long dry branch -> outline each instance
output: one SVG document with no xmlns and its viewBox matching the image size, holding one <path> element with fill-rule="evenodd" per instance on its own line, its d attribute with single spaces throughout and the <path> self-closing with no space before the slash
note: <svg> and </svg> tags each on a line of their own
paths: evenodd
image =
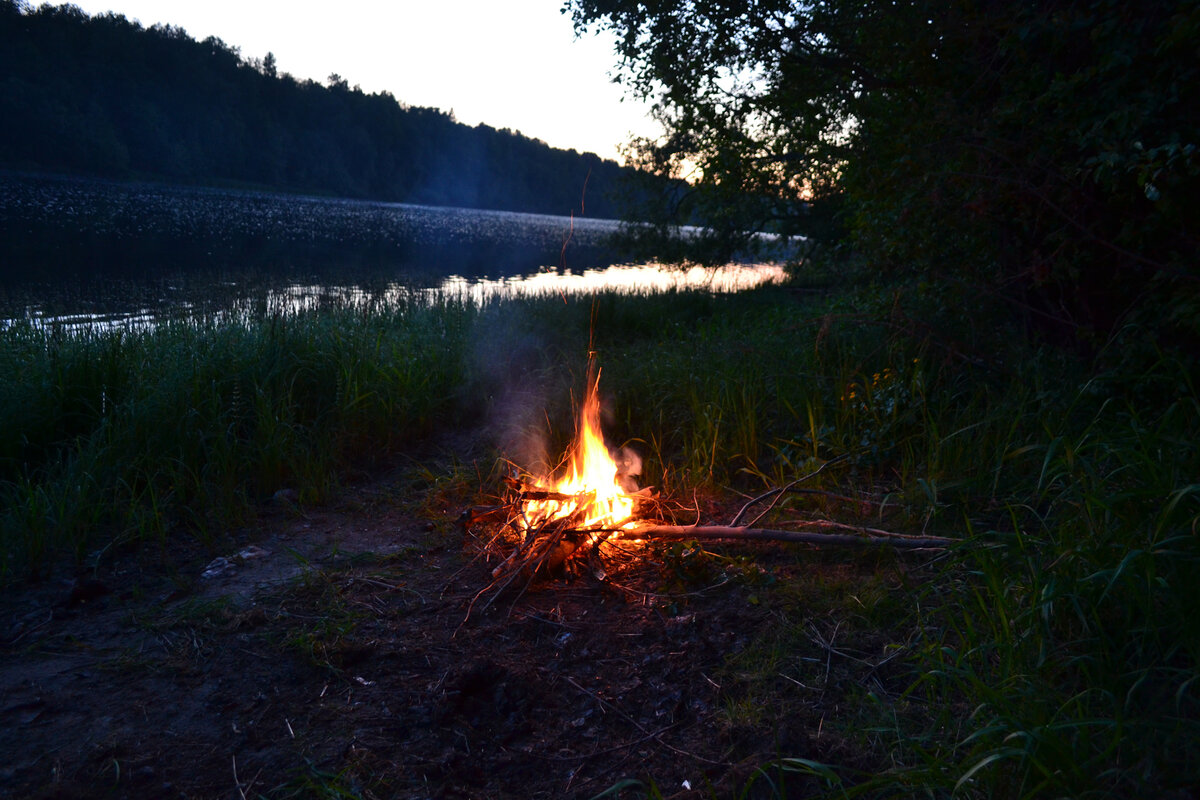
<svg viewBox="0 0 1200 800">
<path fill-rule="evenodd" d="M 590 560 L 598 557 L 601 543 L 611 538 L 644 539 L 692 539 L 795 542 L 821 546 L 848 547 L 881 547 L 911 550 L 946 549 L 958 540 L 935 536 L 912 536 L 869 527 L 826 520 L 801 520 L 810 530 L 784 530 L 752 527 L 771 510 L 782 495 L 790 491 L 810 491 L 796 488 L 841 459 L 833 459 L 808 475 L 748 500 L 728 525 L 669 525 L 650 522 L 627 529 L 620 527 L 583 527 L 588 507 L 596 495 L 593 491 L 571 494 L 532 488 L 515 480 L 506 481 L 514 491 L 505 503 L 467 509 L 459 519 L 468 534 L 474 524 L 496 520 L 500 528 L 482 547 L 482 555 L 502 557 L 492 571 L 492 580 L 469 601 L 464 624 L 484 595 L 490 595 L 481 608 L 485 610 L 516 582 L 525 581 L 518 598 L 539 574 L 552 571 L 584 551 Z M 570 504 L 573 510 L 563 516 L 534 513 L 530 519 L 525 505 L 531 501 Z M 747 524 L 738 524 L 755 506 L 766 504 Z M 837 533 L 817 532 L 813 527 L 842 531 Z M 638 496 L 644 502 L 653 502 L 652 496 Z"/>
<path fill-rule="evenodd" d="M 800 531 L 752 528 L 743 526 L 699 526 L 655 525 L 623 531 L 622 535 L 627 538 L 658 539 L 721 539 L 799 542 L 817 545 L 836 546 L 880 546 L 904 549 L 939 549 L 948 547 L 957 541 L 949 538 L 930 536 L 909 536 L 898 534 L 874 535 L 832 534 L 809 531 Z"/>
</svg>

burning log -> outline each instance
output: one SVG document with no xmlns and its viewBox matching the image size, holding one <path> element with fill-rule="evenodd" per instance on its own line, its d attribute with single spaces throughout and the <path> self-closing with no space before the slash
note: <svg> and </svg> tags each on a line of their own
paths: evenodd
<svg viewBox="0 0 1200 800">
<path fill-rule="evenodd" d="M 529 489 L 521 492 L 519 499 L 524 502 L 529 501 L 553 501 L 562 503 L 567 502 L 575 503 L 577 507 L 592 503 L 595 497 L 595 490 L 573 494 L 544 490 Z"/>
</svg>

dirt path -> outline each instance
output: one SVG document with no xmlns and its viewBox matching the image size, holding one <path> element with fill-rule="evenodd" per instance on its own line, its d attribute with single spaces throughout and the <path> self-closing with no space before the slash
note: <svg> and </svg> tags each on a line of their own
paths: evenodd
<svg viewBox="0 0 1200 800">
<path fill-rule="evenodd" d="M 588 576 L 539 584 L 519 598 L 510 595 L 463 623 L 469 601 L 487 583 L 488 565 L 471 562 L 451 518 L 462 508 L 443 501 L 445 520 L 420 519 L 386 487 L 376 486 L 329 510 L 268 510 L 253 527 L 234 533 L 217 550 L 164 553 L 151 546 L 96 573 L 100 585 L 57 580 L 6 591 L 0 604 L 0 797 L 290 797 L 507 798 L 592 797 L 626 778 L 655 783 L 664 796 L 724 796 L 744 785 L 755 767 L 782 754 L 850 765 L 862 760 L 835 722 L 864 690 L 896 693 L 903 680 L 890 672 L 889 648 L 903 635 L 848 612 L 854 600 L 886 617 L 889 591 L 907 583 L 909 567 L 892 555 L 825 556 L 796 547 L 741 547 L 733 557 L 666 549 L 631 560 L 600 581 Z M 785 796 L 806 796 L 814 778 L 794 777 Z"/>
</svg>

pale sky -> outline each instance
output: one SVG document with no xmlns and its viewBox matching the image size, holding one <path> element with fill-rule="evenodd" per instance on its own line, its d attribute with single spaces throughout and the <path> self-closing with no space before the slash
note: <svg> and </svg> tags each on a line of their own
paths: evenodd
<svg viewBox="0 0 1200 800">
<path fill-rule="evenodd" d="M 279 72 L 324 83 L 332 72 L 366 92 L 390 91 L 401 103 L 452 110 L 459 122 L 513 129 L 557 147 L 588 151 L 619 161 L 618 148 L 633 134 L 655 135 L 661 130 L 647 115 L 648 107 L 624 95 L 609 79 L 617 62 L 611 36 L 591 34 L 576 40 L 569 15 L 560 13 L 561 0 L 337 0 L 321 3 L 292 0 L 72 0 L 91 16 L 111 10 L 148 27 L 160 22 L 183 28 L 196 41 L 215 35 L 249 59 L 274 53 Z"/>
</svg>

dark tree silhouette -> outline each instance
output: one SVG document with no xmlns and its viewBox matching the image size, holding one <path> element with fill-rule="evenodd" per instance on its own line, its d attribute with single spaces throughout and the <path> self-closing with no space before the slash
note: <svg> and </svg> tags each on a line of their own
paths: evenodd
<svg viewBox="0 0 1200 800">
<path fill-rule="evenodd" d="M 696 2 L 685 0 L 568 0 L 578 29 L 608 28 L 617 35 L 626 86 L 655 102 L 669 136 L 641 147 L 643 164 L 665 174 L 685 162 L 699 165 L 703 178 L 687 192 L 666 198 L 717 228 L 739 231 L 771 223 L 784 232 L 805 223 L 805 197 L 840 205 L 851 249 L 873 268 L 911 277 L 942 293 L 944 306 L 970 309 L 981 295 L 995 298 L 1034 327 L 1062 340 L 1101 341 L 1140 308 L 1156 323 L 1169 318 L 1200 347 L 1200 141 L 1200 8 L 1194 0 L 1124 3 L 1107 0 L 1047 0 L 1035 3 L 953 0 Z"/>
<path fill-rule="evenodd" d="M 407 106 L 388 93 L 366 94 L 335 73 L 322 85 L 278 73 L 274 54 L 250 60 L 216 37 L 195 42 L 182 28 L 160 25 L 147 29 L 114 13 L 91 17 L 72 5 L 31 7 L 15 0 L 0 0 L 0 167 L 211 184 L 248 184 L 284 190 L 395 201 L 604 217 L 618 216 L 618 185 L 634 171 L 593 155 L 554 148 L 514 131 L 455 123 L 451 114 L 436 109 Z"/>
</svg>

